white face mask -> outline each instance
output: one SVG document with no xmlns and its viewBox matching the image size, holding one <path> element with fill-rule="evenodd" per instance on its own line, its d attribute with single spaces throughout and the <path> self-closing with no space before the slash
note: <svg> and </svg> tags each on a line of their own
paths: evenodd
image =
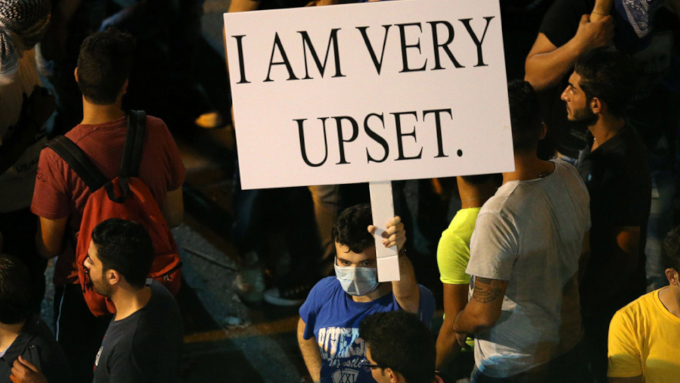
<svg viewBox="0 0 680 383">
<path fill-rule="evenodd" d="M 335 266 L 334 264 L 337 279 L 339 280 L 343 289 L 347 294 L 355 296 L 364 296 L 376 290 L 379 284 L 377 277 L 377 268 L 359 267 L 344 267 L 338 266 L 336 261 Z"/>
</svg>

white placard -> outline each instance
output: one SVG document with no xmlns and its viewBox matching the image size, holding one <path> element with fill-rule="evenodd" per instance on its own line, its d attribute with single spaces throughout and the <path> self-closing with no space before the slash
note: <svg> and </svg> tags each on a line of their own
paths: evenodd
<svg viewBox="0 0 680 383">
<path fill-rule="evenodd" d="M 514 167 L 499 5 L 498 0 L 413 0 L 224 14 L 225 29 L 241 179 L 244 189 L 411 179 L 512 171 Z"/>
</svg>

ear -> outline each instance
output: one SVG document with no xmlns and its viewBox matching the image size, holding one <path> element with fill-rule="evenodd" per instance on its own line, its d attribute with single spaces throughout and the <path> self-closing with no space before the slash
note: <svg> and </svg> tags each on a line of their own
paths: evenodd
<svg viewBox="0 0 680 383">
<path fill-rule="evenodd" d="M 669 282 L 672 286 L 680 287 L 680 276 L 678 272 L 672 268 L 669 268 L 665 270 L 665 274 Z"/>
<path fill-rule="evenodd" d="M 74 74 L 76 82 L 79 82 L 78 73 L 78 68 L 76 67 L 74 71 Z"/>
<path fill-rule="evenodd" d="M 399 383 L 404 380 L 400 380 L 401 376 L 399 373 L 395 371 L 390 368 L 386 368 L 383 370 L 385 375 L 389 380 L 390 383 Z"/>
<path fill-rule="evenodd" d="M 589 106 L 594 114 L 601 114 L 603 113 L 605 108 L 604 103 L 600 102 L 602 101 L 595 97 L 590 101 L 591 102 Z"/>
<path fill-rule="evenodd" d="M 540 137 L 540 140 L 544 139 L 546 137 L 547 133 L 547 126 L 543 121 L 542 124 Z"/>
<path fill-rule="evenodd" d="M 121 282 L 122 278 L 122 276 L 118 271 L 110 269 L 106 271 L 105 277 L 108 282 L 111 286 L 115 285 Z"/>
</svg>

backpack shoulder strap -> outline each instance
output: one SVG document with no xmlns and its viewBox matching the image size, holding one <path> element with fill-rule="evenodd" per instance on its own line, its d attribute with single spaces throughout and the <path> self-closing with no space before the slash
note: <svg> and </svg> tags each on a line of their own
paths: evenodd
<svg viewBox="0 0 680 383">
<path fill-rule="evenodd" d="M 64 136 L 59 136 L 48 142 L 47 146 L 57 153 L 76 173 L 85 183 L 92 192 L 96 191 L 109 181 L 106 177 L 91 161 L 85 152 L 72 141 L 68 138 Z"/>
<path fill-rule="evenodd" d="M 146 128 L 146 113 L 143 111 L 137 111 L 131 110 L 128 116 L 127 131 L 121 166 L 119 172 L 119 177 L 123 178 L 134 177 L 138 177 L 144 143 Z"/>
</svg>

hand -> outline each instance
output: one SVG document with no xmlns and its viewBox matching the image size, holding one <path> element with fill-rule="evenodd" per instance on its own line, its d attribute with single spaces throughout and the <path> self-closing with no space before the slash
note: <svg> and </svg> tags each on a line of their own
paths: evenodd
<svg viewBox="0 0 680 383">
<path fill-rule="evenodd" d="M 383 240 L 383 244 L 388 248 L 396 245 L 399 252 L 405 243 L 406 239 L 405 231 L 403 223 L 401 223 L 401 219 L 397 216 L 387 223 L 386 230 L 382 234 Z M 368 228 L 369 233 L 375 234 L 377 228 L 371 224 Z"/>
<path fill-rule="evenodd" d="M 24 100 L 22 106 L 22 114 L 21 119 L 27 121 L 31 121 L 34 123 L 24 127 L 31 130 L 35 129 L 36 133 L 42 128 L 46 121 L 50 118 L 54 111 L 56 106 L 56 99 L 51 95 L 47 89 L 36 85 L 33 89 L 30 97 L 27 97 L 24 93 Z"/>
<path fill-rule="evenodd" d="M 582 48 L 584 52 L 598 47 L 605 46 L 611 43 L 614 37 L 614 22 L 612 17 L 608 15 L 597 21 L 591 22 L 589 15 L 583 15 L 579 24 L 578 29 L 574 38 Z"/>
<path fill-rule="evenodd" d="M 39 372 L 37 368 L 21 356 L 15 361 L 11 370 L 10 379 L 12 383 L 48 383 L 46 378 L 43 374 Z"/>
<path fill-rule="evenodd" d="M 469 344 L 467 344 L 467 342 L 468 334 L 460 333 L 456 333 L 456 340 L 459 345 L 464 349 L 469 349 L 471 348 Z"/>
</svg>

